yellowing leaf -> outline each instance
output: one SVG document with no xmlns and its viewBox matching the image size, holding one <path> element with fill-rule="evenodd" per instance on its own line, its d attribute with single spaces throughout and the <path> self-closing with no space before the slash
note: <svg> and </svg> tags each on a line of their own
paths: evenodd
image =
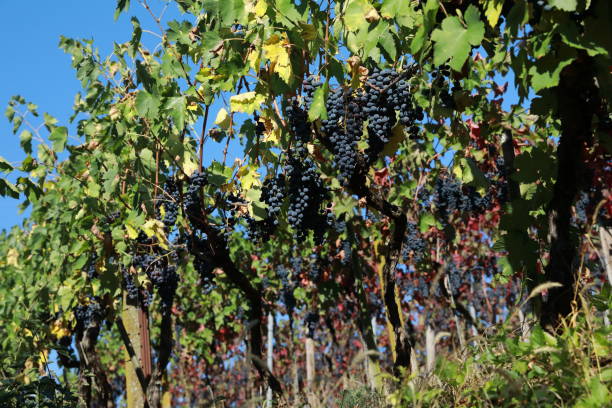
<svg viewBox="0 0 612 408">
<path fill-rule="evenodd" d="M 228 130 L 230 126 L 230 116 L 226 110 L 224 109 L 226 108 L 221 108 L 218 113 L 217 115 L 214 123 L 224 130 Z"/>
<path fill-rule="evenodd" d="M 189 153 L 186 153 L 183 158 L 182 164 L 182 168 L 186 175 L 191 176 L 199 167 L 198 163 L 195 161 L 193 159 Z"/>
<path fill-rule="evenodd" d="M 13 266 L 18 266 L 18 259 L 19 255 L 16 249 L 12 248 L 8 250 L 7 257 L 7 264 Z"/>
<path fill-rule="evenodd" d="M 289 42 L 285 33 L 282 37 L 277 34 L 274 34 L 264 43 L 263 48 L 266 58 L 270 59 L 271 65 L 270 70 L 277 73 L 284 81 L 288 83 L 291 77 L 291 66 L 289 52 Z"/>
<path fill-rule="evenodd" d="M 162 221 L 154 219 L 150 219 L 145 222 L 141 227 L 142 231 L 149 237 L 155 236 L 158 241 L 160 246 L 165 249 L 169 249 L 166 242 L 167 240 L 164 230 L 164 225 Z"/>
<path fill-rule="evenodd" d="M 51 332 L 55 337 L 59 339 L 70 335 L 70 330 L 65 326 L 63 321 L 59 320 L 55 320 L 57 321 L 54 321 L 51 328 Z"/>
<path fill-rule="evenodd" d="M 136 239 L 138 236 L 139 235 L 136 229 L 132 226 L 128 224 L 125 225 L 125 226 L 127 234 L 130 239 Z"/>
<path fill-rule="evenodd" d="M 241 93 L 243 94 L 234 95 L 230 97 L 230 110 L 233 112 L 241 112 L 249 114 L 253 114 L 256 109 L 266 100 L 265 96 L 260 94 L 256 94 L 256 92 L 252 91 L 251 92 Z"/>
<path fill-rule="evenodd" d="M 243 189 L 248 190 L 255 186 L 261 186 L 260 175 L 257 171 L 257 165 L 248 165 L 241 168 L 238 173 L 239 178 L 240 178 Z"/>
<path fill-rule="evenodd" d="M 496 26 L 502 11 L 504 0 L 485 0 L 485 15 L 487 20 L 491 27 L 495 27 Z"/>
<path fill-rule="evenodd" d="M 257 17 L 263 17 L 265 14 L 267 10 L 268 6 L 266 1 L 264 0 L 258 0 L 254 8 L 254 12 Z"/>
</svg>

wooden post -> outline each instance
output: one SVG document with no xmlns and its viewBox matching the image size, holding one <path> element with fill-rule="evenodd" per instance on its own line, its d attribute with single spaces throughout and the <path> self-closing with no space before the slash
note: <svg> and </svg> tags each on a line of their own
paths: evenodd
<svg viewBox="0 0 612 408">
<path fill-rule="evenodd" d="M 141 408 L 148 407 L 145 391 L 148 379 L 150 378 L 151 372 L 150 347 L 148 341 L 148 323 L 145 312 L 135 304 L 128 303 L 127 295 L 124 291 L 123 299 L 122 322 L 127 337 L 124 341 L 127 349 L 126 382 L 126 396 L 128 408 Z"/>
<path fill-rule="evenodd" d="M 426 370 L 429 372 L 433 371 L 435 364 L 435 333 L 429 324 L 427 324 L 426 331 Z"/>
<path fill-rule="evenodd" d="M 272 313 L 268 313 L 267 336 L 267 366 L 271 373 L 273 371 L 273 333 L 274 321 Z M 272 408 L 272 398 L 273 394 L 272 389 L 268 386 L 266 396 L 266 401 L 265 408 Z"/>
</svg>

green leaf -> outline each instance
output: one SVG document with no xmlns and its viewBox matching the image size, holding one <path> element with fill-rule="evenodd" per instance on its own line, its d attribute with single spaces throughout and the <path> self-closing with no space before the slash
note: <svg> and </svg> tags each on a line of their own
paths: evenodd
<svg viewBox="0 0 612 408">
<path fill-rule="evenodd" d="M 560 60 L 553 55 L 547 55 L 536 62 L 536 64 L 529 69 L 529 73 L 531 76 L 531 83 L 534 90 L 536 92 L 546 88 L 555 87 L 559 82 L 561 70 L 573 61 L 573 55 L 569 56 L 565 60 Z"/>
<path fill-rule="evenodd" d="M 470 52 L 471 46 L 476 46 L 480 44 L 484 36 L 484 24 L 480 19 L 480 15 L 476 7 L 470 5 L 465 14 L 465 21 L 467 29 L 458 17 L 450 16 L 444 19 L 442 23 L 442 28 L 434 30 L 431 40 L 435 41 L 434 52 L 434 64 L 440 65 L 450 59 L 449 64 L 455 71 L 460 71 Z"/>
<path fill-rule="evenodd" d="M 166 111 L 168 111 L 173 120 L 175 126 L 178 130 L 182 130 L 185 126 L 186 106 L 186 96 L 181 96 L 179 97 L 171 97 L 166 100 L 165 107 Z"/>
<path fill-rule="evenodd" d="M 141 90 L 136 98 L 136 109 L 139 115 L 146 118 L 153 119 L 157 117 L 159 112 L 160 102 L 159 98 L 155 96 L 144 90 Z"/>
<path fill-rule="evenodd" d="M 31 154 L 32 150 L 32 134 L 29 130 L 25 130 L 21 132 L 20 137 L 20 144 L 21 146 L 27 154 Z"/>
<path fill-rule="evenodd" d="M 0 156 L 0 171 L 5 172 L 9 172 L 13 170 L 13 166 L 7 160 Z"/>
<path fill-rule="evenodd" d="M 60 152 L 64 150 L 66 142 L 67 142 L 68 130 L 66 127 L 56 127 L 49 136 L 49 140 L 53 141 L 52 145 L 52 149 L 56 152 Z"/>
<path fill-rule="evenodd" d="M 211 184 L 219 187 L 227 183 L 232 175 L 232 168 L 224 165 L 217 161 L 213 161 L 209 168 L 209 173 L 208 179 Z"/>
<path fill-rule="evenodd" d="M 155 160 L 153 156 L 153 152 L 149 149 L 148 148 L 144 148 L 140 151 L 139 156 L 140 160 L 143 164 L 144 166 L 150 170 L 156 169 L 155 168 Z"/>
<path fill-rule="evenodd" d="M 374 7 L 366 0 L 349 0 L 348 4 L 345 10 L 343 18 L 345 23 L 346 28 L 350 31 L 356 31 L 364 25 L 368 24 L 365 17 Z"/>
<path fill-rule="evenodd" d="M 548 4 L 551 6 L 564 11 L 575 11 L 577 7 L 577 0 L 548 0 Z"/>
<path fill-rule="evenodd" d="M 117 6 L 114 15 L 114 19 L 117 20 L 120 14 L 127 9 L 129 9 L 130 1 L 128 0 L 117 0 Z"/>
<path fill-rule="evenodd" d="M 279 13 L 278 20 L 290 27 L 298 23 L 301 19 L 301 15 L 296 8 L 294 1 L 290 0 L 276 0 L 275 3 L 276 8 Z"/>
<path fill-rule="evenodd" d="M 14 184 L 5 179 L 0 179 L 0 196 L 4 197 L 7 196 L 17 199 L 19 198 L 19 191 Z"/>
<path fill-rule="evenodd" d="M 411 44 L 411 50 L 414 55 L 421 50 L 429 33 L 435 24 L 437 12 L 439 7 L 439 3 L 438 0 L 428 0 L 423 9 L 422 24 L 419 25 L 419 28 Z"/>
<path fill-rule="evenodd" d="M 142 29 L 140 25 L 139 21 L 136 17 L 132 17 L 131 20 L 133 27 L 133 31 L 132 38 L 130 42 L 129 54 L 131 58 L 135 58 L 137 54 L 142 34 Z"/>
<path fill-rule="evenodd" d="M 378 39 L 378 43 L 382 48 L 386 52 L 387 52 L 391 60 L 395 60 L 397 55 L 397 50 L 392 31 L 388 29 L 388 26 L 386 22 L 384 24 L 387 29 L 381 32 L 381 34 Z"/>
<path fill-rule="evenodd" d="M 384 0 L 380 10 L 380 13 L 383 18 L 391 19 L 403 16 L 411 13 L 412 9 L 409 1 L 401 0 Z"/>
<path fill-rule="evenodd" d="M 419 222 L 419 228 L 421 232 L 421 233 L 425 233 L 431 226 L 435 226 L 436 224 L 436 220 L 433 214 L 429 213 L 425 213 L 420 217 Z"/>
<path fill-rule="evenodd" d="M 220 2 L 219 3 L 219 13 L 223 24 L 228 26 L 233 24 L 236 22 L 243 22 L 246 14 L 246 8 L 243 0 L 225 0 Z"/>
<path fill-rule="evenodd" d="M 318 119 L 327 119 L 327 113 L 325 103 L 325 98 L 327 91 L 328 84 L 326 83 L 323 85 L 316 89 L 314 93 L 312 103 L 308 112 L 308 117 L 310 121 L 314 121 Z"/>
</svg>

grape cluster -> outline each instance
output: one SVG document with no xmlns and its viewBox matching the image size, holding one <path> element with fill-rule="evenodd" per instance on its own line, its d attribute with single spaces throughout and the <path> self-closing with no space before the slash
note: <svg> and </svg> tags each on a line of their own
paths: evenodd
<svg viewBox="0 0 612 408">
<path fill-rule="evenodd" d="M 331 144 L 334 156 L 334 163 L 339 172 L 338 180 L 344 185 L 348 184 L 354 172 L 356 165 L 358 152 L 357 147 L 358 143 L 361 138 L 363 122 L 360 106 L 349 92 L 340 87 L 333 90 L 327 99 L 326 106 L 328 118 L 321 121 L 321 129 L 328 137 Z"/>
<path fill-rule="evenodd" d="M 409 222 L 406 229 L 406 235 L 404 243 L 402 249 L 403 254 L 402 255 L 406 260 L 411 256 L 415 263 L 422 261 L 427 247 L 426 242 L 422 237 L 418 228 L 415 223 Z"/>
<path fill-rule="evenodd" d="M 575 203 L 575 216 L 577 221 L 584 224 L 588 221 L 588 209 L 591 201 L 588 192 L 584 191 L 580 191 L 578 198 Z"/>
<path fill-rule="evenodd" d="M 306 315 L 304 321 L 307 331 L 308 329 L 307 337 L 310 338 L 314 338 L 314 333 L 318 324 L 319 320 L 319 316 L 317 312 L 310 311 L 306 313 Z"/>
<path fill-rule="evenodd" d="M 295 98 L 291 98 L 287 111 L 287 115 L 291 130 L 294 137 L 291 149 L 288 153 L 288 157 L 285 169 L 289 186 L 288 196 L 289 200 L 288 221 L 298 239 L 304 237 L 308 230 L 322 232 L 326 224 L 325 219 L 320 210 L 321 205 L 328 197 L 328 192 L 321 179 L 314 161 L 308 157 L 306 145 L 310 139 L 310 125 L 307 121 L 307 115 Z"/>
<path fill-rule="evenodd" d="M 135 279 L 131 273 L 127 269 L 123 269 L 122 273 L 123 277 L 124 286 L 126 291 L 128 300 L 133 302 L 137 302 L 139 297 L 139 293 L 140 291 Z"/>
<path fill-rule="evenodd" d="M 413 72 L 410 68 L 401 73 L 389 68 L 380 70 L 376 67 L 372 72 L 367 81 L 361 100 L 364 115 L 368 120 L 368 147 L 366 154 L 369 164 L 373 163 L 391 137 L 391 132 L 397 121 L 395 110 L 399 111 L 400 122 L 408 129 L 410 136 L 415 137 L 418 133 L 418 128 L 415 121 L 424 119 L 423 109 L 415 108 L 407 77 Z"/>
<path fill-rule="evenodd" d="M 93 253 L 90 259 L 86 265 L 84 271 L 86 274 L 88 280 L 92 280 L 98 277 L 98 274 L 96 268 L 97 254 Z"/>
<path fill-rule="evenodd" d="M 443 65 L 431 72 L 432 82 L 431 89 L 424 91 L 424 96 L 428 97 L 432 97 L 436 94 L 439 99 L 439 105 L 444 108 L 453 110 L 457 107 L 454 99 L 453 94 L 462 89 L 458 82 L 453 82 L 451 88 L 451 81 L 450 76 L 451 74 L 449 65 Z"/>
<path fill-rule="evenodd" d="M 284 266 L 280 266 L 277 271 L 277 274 L 281 281 L 282 288 L 281 293 L 281 299 L 285 306 L 287 310 L 288 315 L 291 316 L 294 309 L 296 305 L 296 300 L 294 296 L 294 291 L 295 287 L 293 283 L 289 282 L 289 274 L 287 270 Z"/>
<path fill-rule="evenodd" d="M 187 191 L 185 197 L 185 205 L 186 213 L 192 221 L 197 220 L 192 224 L 198 225 L 197 218 L 201 215 L 202 199 L 200 195 L 202 188 L 208 184 L 208 178 L 206 173 L 197 172 L 192 175 L 188 181 Z"/>
<path fill-rule="evenodd" d="M 76 321 L 76 327 L 78 332 L 81 332 L 90 327 L 95 326 L 99 324 L 103 317 L 103 312 L 98 300 L 94 298 L 90 298 L 90 302 L 85 305 L 79 305 L 74 308 L 74 314 Z"/>
<path fill-rule="evenodd" d="M 258 115 L 254 115 L 255 129 L 255 135 L 259 138 L 263 137 L 265 130 L 266 130 L 265 125 L 262 121 L 259 120 L 259 116 Z"/>
<path fill-rule="evenodd" d="M 454 262 L 450 262 L 447 266 L 447 272 L 449 279 L 451 293 L 455 296 L 459 294 L 459 290 L 462 284 L 461 270 L 456 266 Z"/>
<path fill-rule="evenodd" d="M 163 203 L 164 208 L 165 212 L 163 220 L 162 220 L 166 228 L 169 229 L 173 227 L 176 223 L 178 216 L 180 196 L 178 187 L 176 183 L 173 179 L 169 179 L 166 183 L 164 189 L 165 192 L 164 197 L 159 204 Z"/>
<path fill-rule="evenodd" d="M 394 91 L 391 86 L 394 79 L 393 71 L 388 69 L 381 71 L 375 68 L 367 80 L 365 91 L 362 95 L 363 112 L 368 119 L 368 148 L 366 151 L 366 155 L 370 164 L 374 162 L 389 140 L 391 136 L 392 129 L 396 123 L 396 116 L 394 107 L 388 100 L 388 96 Z"/>
<path fill-rule="evenodd" d="M 323 273 L 323 269 L 321 264 L 322 260 L 318 253 L 314 253 L 310 255 L 311 261 L 308 273 L 309 280 L 314 283 L 318 283 L 322 277 Z"/>
<path fill-rule="evenodd" d="M 169 253 L 163 253 L 161 247 L 157 244 L 153 238 L 148 238 L 142 234 L 138 237 L 136 252 L 133 256 L 132 264 L 135 269 L 144 271 L 160 296 L 162 311 L 167 312 L 172 304 L 174 295 L 178 285 L 179 278 L 176 272 L 176 266 L 178 262 L 178 257 L 175 251 Z M 130 274 L 126 272 L 124 279 L 128 294 L 133 299 L 138 297 L 138 288 L 134 288 L 136 284 Z M 150 305 L 150 299 L 146 293 L 141 298 L 145 306 Z"/>
<path fill-rule="evenodd" d="M 468 213 L 482 213 L 492 205 L 491 197 L 488 194 L 483 197 L 471 186 L 464 186 L 449 177 L 441 177 L 436 179 L 434 186 L 434 193 L 433 200 L 438 213 L 442 219 L 446 222 L 449 216 L 453 211 L 458 210 Z"/>
<path fill-rule="evenodd" d="M 176 265 L 178 262 L 178 258 L 175 251 L 169 254 L 171 255 L 163 256 L 162 258 L 155 261 L 152 268 L 150 268 L 147 274 L 160 297 L 162 309 L 163 311 L 167 311 L 171 308 L 175 292 L 178 286 L 179 277 L 176 271 Z"/>
<path fill-rule="evenodd" d="M 315 90 L 322 84 L 314 75 L 310 75 L 303 81 L 302 88 L 303 92 L 302 94 L 304 105 L 307 111 L 309 110 L 312 103 Z"/>
<path fill-rule="evenodd" d="M 344 254 L 343 258 L 342 258 L 341 263 L 344 267 L 351 264 L 352 251 L 352 247 L 350 241 L 346 240 L 342 240 L 342 250 Z"/>
<path fill-rule="evenodd" d="M 215 264 L 212 255 L 210 244 L 206 238 L 194 234 L 186 238 L 186 239 L 190 254 L 194 256 L 193 266 L 200 277 L 201 284 L 206 290 L 211 288 L 214 276 L 213 272 L 215 268 Z"/>
<path fill-rule="evenodd" d="M 284 175 L 280 174 L 275 177 L 267 179 L 264 183 L 262 187 L 261 199 L 268 205 L 268 216 L 271 218 L 274 225 L 278 225 L 281 210 L 286 194 L 286 187 Z"/>
</svg>

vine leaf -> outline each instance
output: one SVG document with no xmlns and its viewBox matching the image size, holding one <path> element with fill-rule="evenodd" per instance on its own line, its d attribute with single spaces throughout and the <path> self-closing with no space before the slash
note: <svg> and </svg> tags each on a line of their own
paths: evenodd
<svg viewBox="0 0 612 408">
<path fill-rule="evenodd" d="M 411 44 L 411 51 L 415 54 L 420 51 L 424 44 L 428 34 L 433 27 L 436 20 L 436 16 L 439 6 L 438 0 L 428 0 L 423 9 L 422 24 L 417 24 L 419 28 Z"/>
<path fill-rule="evenodd" d="M 142 90 L 138 94 L 136 98 L 136 109 L 139 115 L 146 118 L 153 119 L 157 117 L 158 115 L 160 103 L 159 99 L 155 96 L 146 91 Z"/>
<path fill-rule="evenodd" d="M 257 93 L 253 91 L 249 92 L 243 93 L 242 94 L 234 95 L 230 97 L 230 110 L 233 112 L 241 112 L 249 114 L 253 114 L 256 109 L 265 101 L 265 96 Z"/>
<path fill-rule="evenodd" d="M 32 138 L 33 136 L 31 132 L 27 130 L 25 130 L 21 132 L 20 137 L 20 144 L 24 151 L 28 154 L 32 153 Z"/>
<path fill-rule="evenodd" d="M 484 36 L 484 24 L 480 19 L 480 14 L 475 6 L 470 5 L 465 14 L 465 21 L 467 29 L 458 17 L 450 16 L 444 19 L 442 23 L 441 29 L 435 29 L 432 35 L 432 40 L 435 41 L 434 52 L 434 63 L 439 66 L 450 59 L 449 66 L 459 72 L 468 56 L 471 46 L 476 46 L 480 44 Z"/>
<path fill-rule="evenodd" d="M 485 0 L 485 15 L 487 20 L 491 27 L 495 27 L 496 26 L 502 11 L 504 0 Z"/>
<path fill-rule="evenodd" d="M 325 95 L 327 92 L 327 83 L 322 86 L 317 88 L 314 93 L 312 103 L 308 112 L 308 117 L 310 121 L 314 121 L 318 119 L 327 119 L 327 113 L 325 105 Z"/>
<path fill-rule="evenodd" d="M 178 129 L 182 130 L 185 126 L 186 106 L 186 99 L 183 95 L 178 97 L 172 97 L 168 98 L 165 104 L 165 108 L 169 111 L 171 117 L 172 117 L 174 124 Z"/>
<path fill-rule="evenodd" d="M 577 0 L 549 0 L 548 2 L 550 6 L 555 7 L 558 9 L 566 11 L 575 11 L 577 7 Z"/>
<path fill-rule="evenodd" d="M 372 5 L 366 0 L 351 0 L 346 8 L 344 15 L 344 20 L 346 27 L 349 31 L 356 31 L 363 26 L 368 24 L 365 18 L 374 9 Z"/>
<path fill-rule="evenodd" d="M 230 125 L 230 117 L 228 113 L 225 108 L 221 108 L 218 112 L 216 118 L 214 122 L 214 124 L 218 125 L 220 128 L 226 131 L 229 129 Z"/>
<path fill-rule="evenodd" d="M 266 56 L 271 62 L 270 72 L 276 72 L 286 83 L 290 83 L 291 73 L 291 65 L 289 53 L 289 41 L 285 34 L 282 38 L 279 34 L 274 34 L 268 39 L 262 47 Z"/>
<path fill-rule="evenodd" d="M 56 127 L 49 136 L 49 138 L 52 142 L 52 149 L 56 152 L 60 152 L 64 150 L 68 135 L 68 131 L 66 127 Z"/>
</svg>

